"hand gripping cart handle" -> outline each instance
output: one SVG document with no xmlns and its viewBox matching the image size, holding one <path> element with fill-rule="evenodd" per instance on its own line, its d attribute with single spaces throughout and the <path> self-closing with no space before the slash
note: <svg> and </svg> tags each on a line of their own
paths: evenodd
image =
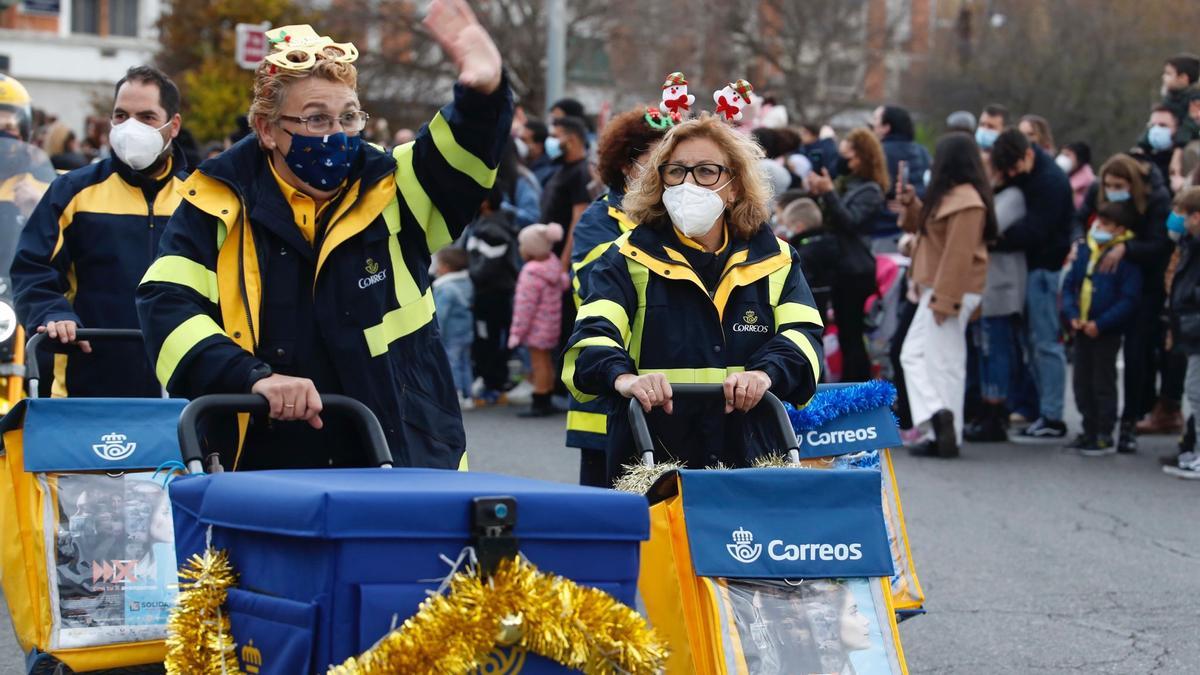
<svg viewBox="0 0 1200 675">
<path fill-rule="evenodd" d="M 40 380 L 40 370 L 37 357 L 40 349 L 47 349 L 57 352 L 79 349 L 75 343 L 65 345 L 50 339 L 46 333 L 37 333 L 27 340 L 25 354 L 25 367 L 28 396 L 37 399 Z M 81 328 L 76 331 L 77 341 L 142 341 L 143 337 L 142 332 L 137 329 L 119 329 Z"/>
<path fill-rule="evenodd" d="M 629 401 L 629 419 L 634 437 L 635 447 L 641 454 L 643 465 L 650 467 L 654 466 L 653 442 L 645 414 L 638 399 L 634 398 Z M 768 405 L 787 444 L 789 463 L 798 464 L 800 459 L 799 452 L 799 442 L 783 403 L 770 390 L 760 399 L 759 405 Z M 674 396 L 691 396 L 724 397 L 723 384 L 672 384 L 671 388 Z"/>
<path fill-rule="evenodd" d="M 247 413 L 264 415 L 269 413 L 270 407 L 266 398 L 256 394 L 217 394 L 199 397 L 187 405 L 181 413 L 178 432 L 181 452 L 189 473 L 203 473 L 202 451 L 198 430 L 200 422 L 209 414 Z M 378 419 L 371 410 L 358 400 L 342 395 L 321 395 L 323 410 L 344 414 L 356 420 L 368 445 L 368 451 L 373 465 L 384 468 L 392 468 L 393 462 L 384 432 Z"/>
</svg>

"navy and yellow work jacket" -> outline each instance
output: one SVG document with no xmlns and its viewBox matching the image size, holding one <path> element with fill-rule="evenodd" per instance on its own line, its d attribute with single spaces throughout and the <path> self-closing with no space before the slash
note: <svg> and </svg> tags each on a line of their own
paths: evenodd
<svg viewBox="0 0 1200 675">
<path fill-rule="evenodd" d="M 203 165 L 182 187 L 184 202 L 166 229 L 159 255 L 137 291 L 137 306 L 157 376 L 173 395 L 191 398 L 204 394 L 246 392 L 265 363 L 276 373 L 312 379 L 320 392 L 346 394 L 366 404 L 380 419 L 397 466 L 456 468 L 465 463 L 465 440 L 457 398 L 435 317 L 429 270 L 432 253 L 453 241 L 475 214 L 494 181 L 511 122 L 512 98 L 506 81 L 490 96 L 457 86 L 454 97 L 415 138 L 390 155 L 364 143 L 339 194 L 319 213 L 313 245 L 302 235 L 302 215 L 288 204 L 255 137 L 249 137 Z M 230 440 L 227 428 L 215 444 L 224 465 L 240 469 L 365 465 L 366 458 L 353 433 L 312 432 L 305 423 L 274 423 L 255 419 L 249 430 L 240 422 L 243 439 Z M 323 414 L 327 427 L 337 417 Z"/>
<path fill-rule="evenodd" d="M 618 237 L 634 228 L 635 224 L 620 208 L 623 194 L 611 191 L 593 202 L 583 213 L 573 231 L 572 266 L 573 287 L 577 309 L 588 290 L 587 275 L 593 265 Z M 606 397 L 599 397 L 583 403 L 573 396 L 568 400 L 566 447 L 603 450 L 607 447 L 607 418 L 611 401 Z"/>
<path fill-rule="evenodd" d="M 595 263 L 588 275 L 589 286 L 567 349 L 563 379 L 579 400 L 607 397 L 611 400 L 607 426 L 610 471 L 616 476 L 620 466 L 636 458 L 627 419 L 627 401 L 616 394 L 613 385 L 619 374 L 661 372 L 673 383 L 722 383 L 728 374 L 744 370 L 762 370 L 772 379 L 772 393 L 797 405 L 805 405 L 815 391 L 822 361 L 822 322 L 793 249 L 762 226 L 750 240 L 733 239 L 722 274 L 711 292 L 688 262 L 682 244 L 670 226 L 641 226 L 619 237 Z M 659 459 L 676 458 L 695 468 L 716 465 L 745 466 L 757 455 L 784 449 L 767 415 L 759 413 L 723 415 L 723 395 L 707 400 L 676 398 L 670 417 L 657 408 L 648 416 Z"/>
<path fill-rule="evenodd" d="M 171 164 L 155 177 L 135 171 L 114 156 L 67 173 L 54 180 L 25 225 L 11 269 L 17 314 L 29 335 L 50 321 L 70 320 L 85 328 L 139 328 L 134 298 L 138 283 L 154 259 L 164 228 L 181 201 L 177 190 L 186 176 L 186 159 L 178 144 L 172 144 Z M 162 392 L 140 344 L 95 341 L 92 353 L 56 354 L 54 361 L 53 395 L 60 396 L 158 397 Z"/>
</svg>

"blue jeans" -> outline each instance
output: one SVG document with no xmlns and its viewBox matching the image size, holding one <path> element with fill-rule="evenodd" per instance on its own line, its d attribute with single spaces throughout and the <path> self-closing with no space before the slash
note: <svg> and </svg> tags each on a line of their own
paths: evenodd
<svg viewBox="0 0 1200 675">
<path fill-rule="evenodd" d="M 455 387 L 464 398 L 471 396 L 471 390 L 474 378 L 472 367 L 471 352 L 472 342 L 466 342 L 458 344 L 444 344 L 450 364 L 451 372 Z"/>
<path fill-rule="evenodd" d="M 981 395 L 985 400 L 993 402 L 1006 401 L 1012 376 L 1012 370 L 1017 360 L 1016 352 L 1017 338 L 1015 333 L 1013 316 L 982 317 L 973 327 L 979 356 L 979 378 Z"/>
<path fill-rule="evenodd" d="M 1041 418 L 1052 421 L 1063 420 L 1064 394 L 1066 380 L 1066 360 L 1065 351 L 1060 339 L 1060 327 L 1058 301 L 1060 272 L 1056 270 L 1034 269 L 1028 272 L 1026 307 L 1026 321 L 1031 354 L 1029 359 L 1038 393 Z"/>
</svg>

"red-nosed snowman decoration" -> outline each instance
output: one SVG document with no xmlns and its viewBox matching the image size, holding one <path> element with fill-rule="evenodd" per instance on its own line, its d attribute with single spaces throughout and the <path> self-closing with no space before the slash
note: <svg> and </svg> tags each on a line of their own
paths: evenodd
<svg viewBox="0 0 1200 675">
<path fill-rule="evenodd" d="M 743 116 L 743 109 L 751 104 L 752 85 L 744 79 L 738 79 L 735 83 L 730 83 L 724 88 L 714 92 L 713 99 L 717 106 L 715 112 L 724 116 L 727 121 L 740 121 Z"/>
<path fill-rule="evenodd" d="M 688 83 L 682 72 L 672 72 L 666 79 L 662 87 L 662 100 L 658 108 L 663 112 L 672 115 L 681 116 L 688 112 L 695 100 L 695 96 L 688 94 Z"/>
</svg>

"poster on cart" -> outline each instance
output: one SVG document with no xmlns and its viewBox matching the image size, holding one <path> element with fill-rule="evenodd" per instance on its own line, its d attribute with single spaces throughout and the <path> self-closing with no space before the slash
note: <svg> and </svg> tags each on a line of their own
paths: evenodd
<svg viewBox="0 0 1200 675">
<path fill-rule="evenodd" d="M 884 675 L 901 672 L 889 606 L 883 596 L 878 579 L 817 579 L 792 581 L 714 579 L 723 608 L 722 614 L 731 617 L 735 627 L 725 638 L 741 642 L 731 652 L 738 661 L 736 671 L 757 675 L 781 675 L 785 673 L 853 673 L 857 675 Z"/>
<path fill-rule="evenodd" d="M 115 476 L 104 474 L 63 474 L 40 478 L 50 507 L 55 509 L 56 524 L 47 534 L 50 591 L 55 649 L 66 649 L 164 638 L 167 618 L 177 592 L 176 564 L 170 502 L 161 477 L 154 479 L 151 473 L 131 473 Z"/>
</svg>

